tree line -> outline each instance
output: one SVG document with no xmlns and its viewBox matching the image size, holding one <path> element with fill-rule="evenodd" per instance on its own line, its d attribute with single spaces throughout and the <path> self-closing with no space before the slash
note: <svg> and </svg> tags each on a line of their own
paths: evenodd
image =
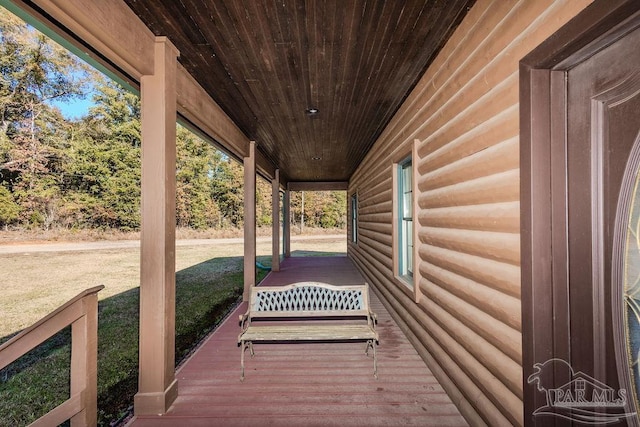
<svg viewBox="0 0 640 427">
<path fill-rule="evenodd" d="M 57 228 L 138 230 L 140 226 L 140 196 L 141 150 L 139 98 L 97 72 L 72 54 L 0 7 L 0 226 L 7 228 Z M 198 229 L 242 227 L 243 222 L 243 166 L 216 149 L 213 145 L 178 124 L 176 143 L 176 226 Z M 291 194 L 291 219 L 295 222 L 304 217 L 305 227 L 344 227 L 346 223 L 346 194 L 342 192 L 305 193 L 303 214 L 301 193 Z M 258 178 L 257 193 L 257 226 L 271 226 L 271 184 Z M 65 118 L 57 105 L 90 95 L 92 105 L 81 118 Z"/>
</svg>

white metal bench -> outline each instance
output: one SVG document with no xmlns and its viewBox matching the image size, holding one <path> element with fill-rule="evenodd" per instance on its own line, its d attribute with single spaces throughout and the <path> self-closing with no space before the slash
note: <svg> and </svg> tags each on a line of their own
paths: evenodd
<svg viewBox="0 0 640 427">
<path fill-rule="evenodd" d="M 241 365 L 242 369 L 241 380 L 244 380 L 244 356 L 247 348 L 254 357 L 253 342 L 327 341 L 342 341 L 353 340 L 366 341 L 365 355 L 369 353 L 369 349 L 373 349 L 374 375 L 377 379 L 376 344 L 378 340 L 378 334 L 375 328 L 376 316 L 370 309 L 368 285 L 335 286 L 316 282 L 303 282 L 284 286 L 260 286 L 252 288 L 247 312 L 240 316 L 241 333 L 238 338 L 241 349 Z M 328 319 L 342 319 L 349 320 L 342 324 L 321 321 Z M 276 321 L 263 324 L 255 319 Z M 361 319 L 362 323 L 354 323 L 353 319 Z M 291 322 L 302 318 L 305 322 Z"/>
</svg>

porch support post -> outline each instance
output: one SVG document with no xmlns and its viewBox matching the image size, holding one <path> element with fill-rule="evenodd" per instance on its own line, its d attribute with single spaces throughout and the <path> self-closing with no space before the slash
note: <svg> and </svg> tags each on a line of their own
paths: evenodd
<svg viewBox="0 0 640 427">
<path fill-rule="evenodd" d="M 243 301 L 248 301 L 251 287 L 255 286 L 256 270 L 256 166 L 255 141 L 249 142 L 249 155 L 244 158 L 244 284 Z"/>
<path fill-rule="evenodd" d="M 284 195 L 284 216 L 283 220 L 284 246 L 284 254 L 285 258 L 291 257 L 291 247 L 290 224 L 290 192 L 288 187 Z"/>
<path fill-rule="evenodd" d="M 272 263 L 271 270 L 277 272 L 280 270 L 280 198 L 280 191 L 279 193 L 280 186 L 279 169 L 275 169 L 274 179 L 272 181 Z"/>
<path fill-rule="evenodd" d="M 176 75 L 178 51 L 166 37 L 157 37 L 154 46 L 154 74 L 141 76 L 142 160 L 142 201 L 140 306 L 139 359 L 139 389 L 134 398 L 135 415 L 164 414 L 177 396 L 177 382 L 174 375 L 175 363 L 175 199 L 176 191 L 175 178 L 176 156 Z"/>
</svg>

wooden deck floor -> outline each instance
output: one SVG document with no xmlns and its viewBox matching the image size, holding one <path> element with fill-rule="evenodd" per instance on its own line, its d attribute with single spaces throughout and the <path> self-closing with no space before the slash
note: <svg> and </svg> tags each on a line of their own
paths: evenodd
<svg viewBox="0 0 640 427">
<path fill-rule="evenodd" d="M 159 426 L 402 426 L 408 425 L 431 426 L 462 426 L 467 425 L 442 388 L 375 295 L 371 292 L 372 309 L 378 316 L 380 342 L 378 348 L 378 379 L 373 378 L 373 359 L 364 355 L 365 343 L 327 343 L 255 344 L 256 357 L 246 359 L 246 380 L 240 382 L 240 351 L 236 341 L 240 330 L 237 319 L 246 308 L 245 302 L 217 329 L 176 373 L 179 383 L 179 396 L 165 416 L 137 416 L 128 425 L 136 427 Z M 304 280 L 322 281 L 334 284 L 363 283 L 363 279 L 348 257 L 289 258 L 283 262 L 281 272 L 270 274 L 263 283 L 270 285 L 286 284 Z"/>
</svg>

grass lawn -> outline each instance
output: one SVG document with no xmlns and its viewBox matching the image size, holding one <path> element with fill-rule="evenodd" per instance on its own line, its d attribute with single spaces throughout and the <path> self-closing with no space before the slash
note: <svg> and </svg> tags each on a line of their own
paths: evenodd
<svg viewBox="0 0 640 427">
<path fill-rule="evenodd" d="M 98 396 L 99 425 L 109 425 L 120 418 L 132 404 L 137 387 L 139 284 L 139 249 L 121 249 L 82 252 L 58 252 L 0 255 L 0 281 L 3 287 L 3 297 L 0 301 L 0 343 L 53 310 L 84 289 L 100 284 L 106 285 L 99 295 Z M 180 361 L 239 301 L 242 291 L 242 244 L 220 244 L 213 246 L 177 246 L 176 262 L 176 361 Z M 0 426 L 24 426 L 64 401 L 69 395 L 69 328 L 62 332 L 0 372 Z M 307 255 L 322 255 L 344 251 L 344 241 L 310 241 L 291 249 Z M 271 243 L 258 244 L 258 262 L 270 266 Z M 260 279 L 267 273 L 258 270 Z"/>
</svg>

